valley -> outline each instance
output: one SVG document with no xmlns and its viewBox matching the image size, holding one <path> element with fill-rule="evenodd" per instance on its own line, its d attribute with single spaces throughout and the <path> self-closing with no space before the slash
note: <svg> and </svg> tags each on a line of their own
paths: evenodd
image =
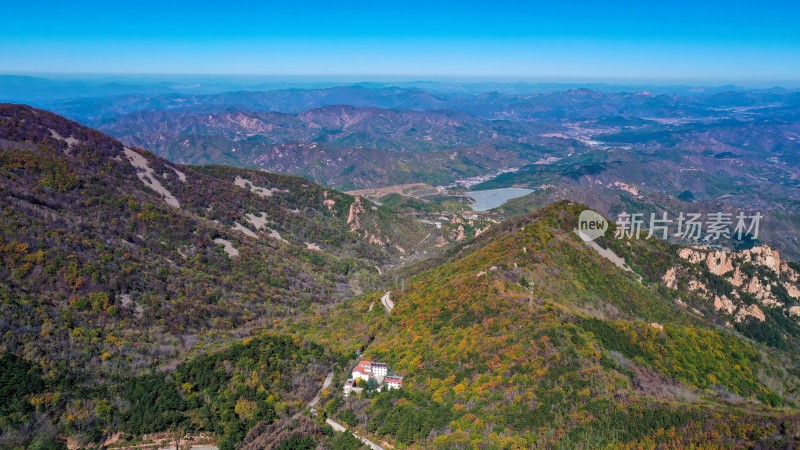
<svg viewBox="0 0 800 450">
<path fill-rule="evenodd" d="M 433 84 L 425 88 L 387 84 L 203 94 L 182 93 L 55 99 L 40 105 L 108 133 L 129 145 L 144 147 L 176 163 L 224 164 L 303 176 L 336 189 L 358 192 L 419 183 L 447 189 L 483 190 L 501 188 L 534 189 L 534 195 L 508 204 L 504 217 L 533 210 L 563 198 L 581 201 L 610 217 L 626 209 L 661 211 L 757 210 L 770 216 L 763 239 L 793 256 L 800 256 L 800 216 L 799 130 L 797 124 L 798 93 L 790 89 L 774 89 L 652 87 L 645 89 L 614 87 L 546 89 L 533 86 L 524 94 L 497 83 L 495 91 L 453 92 Z"/>
</svg>

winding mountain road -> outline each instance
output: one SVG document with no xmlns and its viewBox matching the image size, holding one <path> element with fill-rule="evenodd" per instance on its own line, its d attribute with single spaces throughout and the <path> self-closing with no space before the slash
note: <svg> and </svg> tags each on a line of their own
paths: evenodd
<svg viewBox="0 0 800 450">
<path fill-rule="evenodd" d="M 318 404 L 320 400 L 321 396 L 323 390 L 330 386 L 334 374 L 333 372 L 329 372 L 323 382 L 322 386 L 320 390 L 314 398 L 309 402 L 308 407 L 312 408 Z"/>
<path fill-rule="evenodd" d="M 355 437 L 368 446 L 373 450 L 385 450 L 384 448 L 365 438 L 355 433 L 352 433 Z M 325 422 L 332 427 L 335 431 L 339 432 L 343 432 L 348 431 L 347 428 L 329 418 Z"/>
<path fill-rule="evenodd" d="M 331 371 L 327 376 L 318 394 L 308 405 L 313 415 L 317 415 L 317 411 L 313 408 L 316 406 L 320 399 L 322 391 L 330 385 L 334 374 Z M 394 307 L 394 303 L 391 297 L 391 291 L 387 291 L 381 298 L 381 303 L 385 308 L 388 315 L 391 312 Z M 354 432 L 351 433 L 363 443 L 373 450 L 385 450 L 383 447 Z M 330 418 L 326 418 L 326 423 L 332 427 L 335 431 L 340 432 L 349 431 L 346 427 Z M 370 305 L 370 310 L 373 308 Z"/>
<path fill-rule="evenodd" d="M 314 407 L 319 403 L 323 390 L 329 387 L 332 381 L 334 374 L 333 372 L 329 372 L 326 377 L 319 392 L 307 405 L 313 415 L 318 414 Z M 351 433 L 358 439 L 373 450 L 385 450 L 384 448 L 361 436 L 356 433 Z M 326 423 L 332 427 L 335 431 L 340 432 L 348 431 L 346 427 L 327 417 Z M 299 412 L 293 417 L 295 418 L 299 416 L 301 412 Z"/>
<path fill-rule="evenodd" d="M 381 302 L 385 308 L 387 312 L 387 314 L 391 313 L 391 312 L 394 307 L 394 303 L 391 299 L 391 291 L 387 291 L 381 298 Z"/>
<path fill-rule="evenodd" d="M 320 401 L 323 390 L 330 386 L 333 378 L 334 374 L 333 372 L 329 372 L 323 382 L 322 386 L 319 391 L 316 395 L 307 405 L 307 407 L 312 410 L 312 414 L 316 414 L 314 408 Z M 292 416 L 293 420 L 297 418 L 302 414 L 303 410 L 301 410 Z"/>
</svg>

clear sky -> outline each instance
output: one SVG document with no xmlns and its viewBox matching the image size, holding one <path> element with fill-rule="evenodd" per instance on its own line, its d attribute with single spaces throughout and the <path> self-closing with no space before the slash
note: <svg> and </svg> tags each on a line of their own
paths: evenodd
<svg viewBox="0 0 800 450">
<path fill-rule="evenodd" d="M 592 79 L 748 81 L 800 80 L 800 3 L 785 0 L 673 1 L 585 1 L 511 2 L 502 0 L 470 1 L 341 1 L 228 2 L 107 1 L 16 1 L 5 2 L 0 9 L 0 73 L 216 74 L 402 76 L 525 79 Z"/>
</svg>

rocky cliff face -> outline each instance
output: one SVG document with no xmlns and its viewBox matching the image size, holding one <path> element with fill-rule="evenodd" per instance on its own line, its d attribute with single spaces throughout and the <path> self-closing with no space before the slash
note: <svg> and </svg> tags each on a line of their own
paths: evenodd
<svg viewBox="0 0 800 450">
<path fill-rule="evenodd" d="M 678 289 L 681 284 L 685 284 L 689 291 L 696 294 L 709 301 L 717 311 L 732 316 L 737 323 L 751 318 L 761 322 L 767 320 L 762 308 L 771 308 L 779 311 L 788 317 L 800 317 L 800 285 L 798 281 L 798 273 L 789 263 L 782 260 L 779 251 L 768 246 L 759 246 L 739 251 L 708 250 L 699 248 L 681 248 L 678 253 L 680 258 L 692 264 L 700 266 L 729 285 L 728 293 L 721 293 L 710 287 L 708 282 L 692 275 L 690 270 L 679 266 L 670 267 L 661 280 L 667 287 Z"/>
</svg>

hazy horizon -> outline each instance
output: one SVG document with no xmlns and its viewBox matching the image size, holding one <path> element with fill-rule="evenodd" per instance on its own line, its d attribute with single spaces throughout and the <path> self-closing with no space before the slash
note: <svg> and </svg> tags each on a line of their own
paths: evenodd
<svg viewBox="0 0 800 450">
<path fill-rule="evenodd" d="M 709 1 L 698 3 L 681 0 L 666 7 L 645 3 L 579 1 L 571 4 L 537 4 L 462 2 L 412 2 L 397 6 L 364 3 L 342 8 L 321 1 L 299 4 L 256 4 L 223 8 L 201 2 L 163 4 L 149 1 L 113 5 L 91 1 L 77 5 L 54 2 L 16 3 L 5 6 L 7 23 L 0 31 L 0 73 L 53 73 L 258 75 L 348 77 L 463 77 L 480 79 L 599 80 L 723 83 L 774 83 L 800 79 L 800 36 L 796 31 L 797 5 L 773 0 L 758 3 Z"/>
<path fill-rule="evenodd" d="M 415 83 L 456 84 L 540 85 L 633 86 L 718 88 L 727 86 L 758 89 L 782 88 L 789 89 L 800 89 L 800 78 L 792 79 L 739 79 L 655 78 L 541 76 L 535 77 L 434 75 L 418 74 L 399 75 L 385 74 L 378 75 L 362 74 L 260 74 L 214 73 L 133 73 L 111 72 L 105 73 L 0 71 L 0 77 L 21 77 L 46 79 L 54 81 L 80 81 L 111 82 L 132 81 L 155 83 L 186 82 L 245 82 L 250 84 L 267 83 L 323 83 L 343 85 L 366 84 L 411 84 Z"/>
</svg>

